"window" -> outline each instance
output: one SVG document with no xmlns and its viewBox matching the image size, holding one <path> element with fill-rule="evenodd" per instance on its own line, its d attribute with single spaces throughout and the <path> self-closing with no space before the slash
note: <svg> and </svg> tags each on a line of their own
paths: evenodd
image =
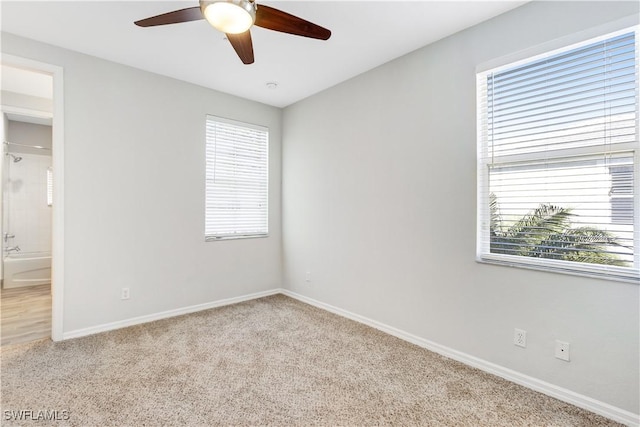
<svg viewBox="0 0 640 427">
<path fill-rule="evenodd" d="M 268 129 L 260 126 L 237 122 L 207 115 L 206 124 L 206 179 L 205 218 L 205 240 L 215 240 L 229 238 L 264 237 L 268 235 Z"/>
<path fill-rule="evenodd" d="M 638 283 L 640 275 L 638 194 L 639 190 L 638 89 L 638 52 L 637 29 L 620 32 L 477 74 L 478 106 L 478 223 L 477 256 L 479 261 L 615 279 Z"/>
</svg>

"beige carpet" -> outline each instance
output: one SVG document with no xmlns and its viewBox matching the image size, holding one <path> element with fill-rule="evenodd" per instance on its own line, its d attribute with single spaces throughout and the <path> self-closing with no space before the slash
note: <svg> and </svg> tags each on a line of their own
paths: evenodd
<svg viewBox="0 0 640 427">
<path fill-rule="evenodd" d="M 283 425 L 523 426 L 611 426 L 617 423 L 445 358 L 371 328 L 323 311 L 284 296 L 279 295 L 60 343 L 41 341 L 1 349 L 2 425 L 49 425 L 49 422 L 6 422 L 6 410 L 57 411 L 61 419 L 68 410 L 69 420 L 52 423 L 59 425 L 103 426 L 210 425 Z"/>
</svg>

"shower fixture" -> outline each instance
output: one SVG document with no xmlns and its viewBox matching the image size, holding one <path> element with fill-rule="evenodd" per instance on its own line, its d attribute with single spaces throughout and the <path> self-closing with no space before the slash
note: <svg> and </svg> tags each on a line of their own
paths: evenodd
<svg viewBox="0 0 640 427">
<path fill-rule="evenodd" d="M 15 154 L 9 153 L 5 153 L 6 155 L 11 157 L 13 158 L 13 162 L 16 163 L 20 162 L 22 159 L 22 157 L 18 156 L 13 155 Z"/>
</svg>

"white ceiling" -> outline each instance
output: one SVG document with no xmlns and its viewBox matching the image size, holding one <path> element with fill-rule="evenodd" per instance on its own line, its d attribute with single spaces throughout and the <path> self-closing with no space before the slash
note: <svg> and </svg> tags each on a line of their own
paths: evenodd
<svg viewBox="0 0 640 427">
<path fill-rule="evenodd" d="M 198 5 L 197 0 L 167 2 L 153 1 L 43 1 L 4 1 L 0 2 L 3 31 L 92 55 L 278 107 L 286 106 L 430 43 L 526 3 L 526 1 L 407 1 L 257 1 L 298 16 L 330 29 L 333 35 L 327 42 L 289 35 L 255 27 L 251 29 L 256 62 L 251 65 L 243 65 L 222 33 L 214 29 L 204 20 L 149 28 L 139 28 L 132 23 L 137 20 L 178 9 Z M 267 88 L 267 82 L 278 82 L 277 90 Z"/>
</svg>

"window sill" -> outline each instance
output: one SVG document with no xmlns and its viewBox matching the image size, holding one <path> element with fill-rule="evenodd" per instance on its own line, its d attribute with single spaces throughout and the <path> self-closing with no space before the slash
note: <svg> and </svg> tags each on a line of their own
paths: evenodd
<svg viewBox="0 0 640 427">
<path fill-rule="evenodd" d="M 205 236 L 205 242 L 219 241 L 228 240 L 251 239 L 258 238 L 265 238 L 270 236 L 267 234 L 253 234 L 251 235 L 244 235 L 222 236 Z"/>
<path fill-rule="evenodd" d="M 523 261 L 509 257 L 491 255 L 476 256 L 476 262 L 486 264 L 521 268 L 552 273 L 556 273 L 614 281 L 636 284 L 640 284 L 640 271 L 629 268 L 606 266 L 578 264 L 577 266 L 570 265 L 574 263 L 560 262 L 553 260 L 544 260 L 534 259 Z"/>
</svg>

